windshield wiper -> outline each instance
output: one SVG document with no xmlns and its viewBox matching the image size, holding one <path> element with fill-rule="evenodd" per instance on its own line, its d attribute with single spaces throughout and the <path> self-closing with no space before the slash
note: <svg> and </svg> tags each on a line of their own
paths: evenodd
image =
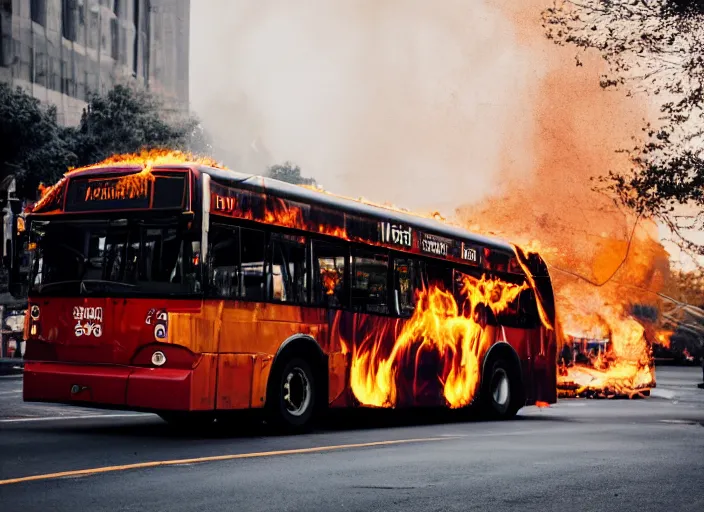
<svg viewBox="0 0 704 512">
<path fill-rule="evenodd" d="M 85 283 L 98 284 L 103 284 L 116 285 L 119 287 L 136 288 L 137 285 L 130 284 L 117 281 L 105 280 L 82 280 L 80 285 L 85 286 Z"/>
<path fill-rule="evenodd" d="M 81 294 L 90 294 L 94 290 L 89 290 L 86 284 L 98 284 L 109 285 L 121 288 L 128 288 L 132 289 L 138 287 L 135 285 L 116 281 L 102 280 L 70 280 L 66 281 L 62 281 L 49 283 L 40 286 L 36 289 L 40 294 L 45 292 L 52 288 L 70 285 L 79 285 Z"/>
<path fill-rule="evenodd" d="M 62 286 L 74 284 L 78 284 L 81 282 L 78 280 L 70 280 L 66 281 L 61 281 L 49 283 L 42 285 L 41 284 L 38 288 L 38 293 L 42 293 L 48 288 L 54 287 L 57 286 Z"/>
<path fill-rule="evenodd" d="M 96 288 L 100 288 L 101 284 L 103 290 L 109 290 L 122 289 L 126 288 L 131 289 L 137 288 L 137 286 L 130 284 L 117 281 L 103 280 L 81 280 L 81 293 L 88 295 L 96 291 Z M 90 289 L 85 284 L 99 285 L 94 288 Z"/>
</svg>

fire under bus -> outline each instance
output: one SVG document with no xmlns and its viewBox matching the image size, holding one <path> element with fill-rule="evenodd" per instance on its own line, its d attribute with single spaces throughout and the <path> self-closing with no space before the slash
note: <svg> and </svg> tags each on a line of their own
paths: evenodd
<svg viewBox="0 0 704 512">
<path fill-rule="evenodd" d="M 304 428 L 324 407 L 477 407 L 496 418 L 511 418 L 524 405 L 556 402 L 556 347 L 553 292 L 546 265 L 538 255 L 439 222 L 268 179 L 195 164 L 145 167 L 121 165 L 88 168 L 68 173 L 27 217 L 33 259 L 25 337 L 24 401 L 155 412 L 167 421 L 182 422 L 248 409 L 262 410 L 269 421 L 291 429 Z"/>
</svg>

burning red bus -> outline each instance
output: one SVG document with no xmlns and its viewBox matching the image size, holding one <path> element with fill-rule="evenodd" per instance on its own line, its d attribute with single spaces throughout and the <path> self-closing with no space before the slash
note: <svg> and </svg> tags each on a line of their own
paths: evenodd
<svg viewBox="0 0 704 512">
<path fill-rule="evenodd" d="M 137 167 L 119 162 L 69 172 L 26 216 L 33 257 L 25 338 L 24 400 L 154 412 L 169 421 L 185 421 L 245 409 L 261 409 L 270 421 L 292 430 L 307 427 L 323 407 L 479 407 L 496 418 L 511 418 L 523 405 L 556 401 L 556 350 L 554 298 L 550 278 L 543 259 L 501 241 L 482 237 L 441 222 L 268 179 L 190 162 Z"/>
</svg>

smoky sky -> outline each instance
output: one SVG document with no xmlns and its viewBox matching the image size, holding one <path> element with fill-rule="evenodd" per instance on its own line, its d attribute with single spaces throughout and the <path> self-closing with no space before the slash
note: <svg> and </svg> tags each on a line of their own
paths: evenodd
<svg viewBox="0 0 704 512">
<path fill-rule="evenodd" d="M 191 64 L 191 105 L 215 140 L 215 155 L 234 169 L 261 174 L 268 165 L 291 160 L 330 191 L 410 208 L 447 210 L 476 201 L 500 187 L 499 172 L 509 161 L 515 174 L 530 173 L 533 163 L 526 148 L 534 118 L 531 102 L 545 67 L 533 49 L 521 43 L 521 30 L 500 6 L 476 0 L 444 0 L 440 3 L 417 0 L 320 0 L 316 1 L 200 0 L 192 3 Z"/>
</svg>

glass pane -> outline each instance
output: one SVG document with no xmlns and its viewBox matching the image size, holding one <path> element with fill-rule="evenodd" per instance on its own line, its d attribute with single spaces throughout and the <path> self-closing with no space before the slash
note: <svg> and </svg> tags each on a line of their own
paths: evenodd
<svg viewBox="0 0 704 512">
<path fill-rule="evenodd" d="M 214 296 L 223 297 L 236 297 L 240 295 L 239 264 L 239 229 L 213 226 L 209 232 L 210 246 L 210 291 Z"/>
<path fill-rule="evenodd" d="M 31 239 L 38 245 L 32 279 L 35 293 L 57 294 L 87 294 L 101 292 L 105 293 L 170 295 L 196 293 L 200 291 L 200 245 L 195 234 L 187 234 L 177 227 L 147 226 L 126 222 L 118 226 L 105 223 L 53 222 L 43 225 L 32 224 Z"/>
<path fill-rule="evenodd" d="M 387 284 L 388 278 L 388 257 L 384 255 L 370 255 L 368 256 L 355 256 L 353 261 L 352 306 L 354 310 L 364 312 L 382 314 L 388 314 L 388 306 L 387 302 L 388 292 Z"/>
<path fill-rule="evenodd" d="M 307 258 L 306 241 L 304 237 L 288 236 L 273 234 L 272 239 L 272 299 L 285 302 L 307 303 Z"/>
<path fill-rule="evenodd" d="M 445 291 L 453 291 L 453 270 L 449 267 L 438 262 L 432 261 L 427 262 L 420 262 L 420 267 L 423 278 L 423 284 L 427 287 L 434 286 Z"/>
<path fill-rule="evenodd" d="M 348 251 L 346 247 L 325 243 L 320 243 L 316 242 L 314 245 L 314 258 L 315 270 L 314 289 L 315 303 L 332 307 L 341 307 L 345 305 L 344 294 L 344 285 L 345 265 Z"/>
<path fill-rule="evenodd" d="M 394 264 L 396 292 L 396 312 L 402 316 L 411 316 L 415 307 L 415 270 L 413 260 L 407 259 L 395 259 Z"/>
<path fill-rule="evenodd" d="M 243 228 L 241 231 L 241 269 L 243 289 L 242 296 L 249 300 L 265 300 L 264 275 L 265 249 L 264 250 L 265 234 L 261 231 Z"/>
</svg>

